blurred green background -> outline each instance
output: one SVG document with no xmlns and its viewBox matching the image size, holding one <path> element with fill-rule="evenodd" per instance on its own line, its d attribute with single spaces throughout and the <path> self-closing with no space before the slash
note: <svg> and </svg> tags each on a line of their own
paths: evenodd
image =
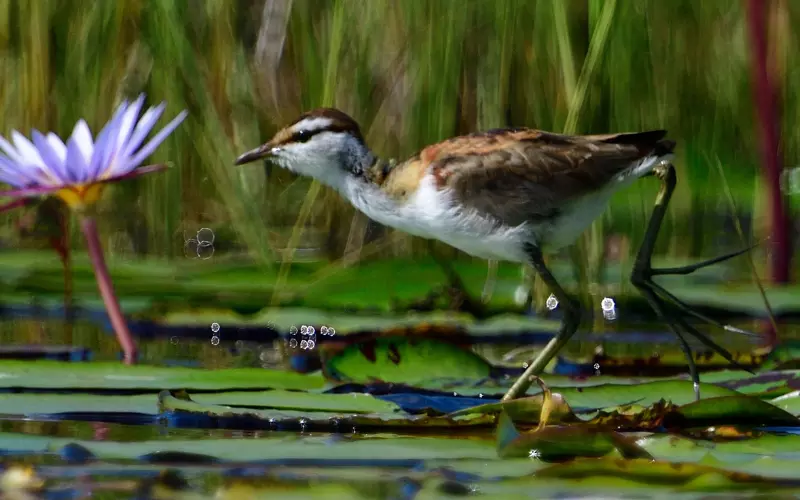
<svg viewBox="0 0 800 500">
<path fill-rule="evenodd" d="M 673 0 L 403 0 L 208 0 L 189 2 L 142 0 L 91 2 L 0 0 L 0 134 L 37 128 L 67 135 L 82 116 L 96 133 L 120 101 L 146 91 L 151 104 L 168 101 L 167 117 L 187 108 L 190 116 L 157 152 L 153 160 L 172 162 L 170 171 L 112 187 L 100 205 L 100 226 L 110 259 L 141 260 L 147 258 L 185 260 L 185 236 L 205 226 L 215 231 L 215 259 L 243 255 L 270 272 L 300 249 L 293 257 L 349 265 L 361 259 L 416 258 L 428 252 L 422 241 L 371 224 L 334 193 L 277 169 L 231 167 L 236 155 L 259 144 L 305 109 L 323 105 L 339 107 L 359 120 L 369 144 L 382 156 L 402 158 L 448 136 L 494 127 L 525 126 L 580 134 L 665 128 L 678 143 L 678 188 L 658 246 L 659 255 L 680 259 L 720 253 L 744 245 L 733 219 L 741 221 L 746 239 L 767 237 L 765 198 L 750 78 L 751 55 L 744 2 Z M 597 281 L 607 263 L 629 262 L 639 244 L 659 183 L 645 179 L 615 197 L 610 208 L 561 259 L 571 266 L 582 290 Z M 799 151 L 800 69 L 798 62 L 800 1 L 774 1 L 768 27 L 772 70 L 779 90 L 783 153 L 789 167 Z M 0 214 L 0 242 L 10 248 L 46 248 L 31 208 Z M 754 251 L 756 268 L 766 275 L 765 247 Z M 746 259 L 735 262 L 745 282 L 752 282 Z M 292 273 L 284 264 L 279 281 Z M 69 244 L 83 250 L 81 237 Z M 789 196 L 796 214 L 798 195 Z"/>
</svg>

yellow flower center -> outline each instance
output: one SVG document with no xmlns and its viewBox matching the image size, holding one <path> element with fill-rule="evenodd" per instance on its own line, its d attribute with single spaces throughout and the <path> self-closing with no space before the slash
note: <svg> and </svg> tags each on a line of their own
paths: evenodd
<svg viewBox="0 0 800 500">
<path fill-rule="evenodd" d="M 104 185 L 99 183 L 92 183 L 90 184 L 79 184 L 68 186 L 56 192 L 55 195 L 64 201 L 72 210 L 81 211 L 88 206 L 97 202 L 101 197 Z"/>
</svg>

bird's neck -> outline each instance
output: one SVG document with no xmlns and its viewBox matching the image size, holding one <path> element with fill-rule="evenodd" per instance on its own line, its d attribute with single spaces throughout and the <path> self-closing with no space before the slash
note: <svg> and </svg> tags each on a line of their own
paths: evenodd
<svg viewBox="0 0 800 500">
<path fill-rule="evenodd" d="M 355 206 L 363 211 L 369 211 L 365 204 L 370 205 L 380 206 L 387 210 L 398 202 L 385 189 L 387 180 L 396 167 L 396 162 L 392 160 L 386 160 L 371 153 L 363 158 L 362 168 L 356 169 L 349 169 L 345 179 L 338 191 L 344 196 Z"/>
</svg>

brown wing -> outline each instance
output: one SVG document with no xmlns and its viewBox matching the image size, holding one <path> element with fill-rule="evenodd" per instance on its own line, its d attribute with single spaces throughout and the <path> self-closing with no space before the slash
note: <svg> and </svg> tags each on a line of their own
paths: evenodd
<svg viewBox="0 0 800 500">
<path fill-rule="evenodd" d="M 666 132 L 661 131 L 595 136 L 567 136 L 529 129 L 500 129 L 454 138 L 428 147 L 419 154 L 419 163 L 434 175 L 439 187 L 452 189 L 459 200 L 466 205 L 482 212 L 493 214 L 512 224 L 549 217 L 556 214 L 566 201 L 600 188 L 634 161 L 653 154 L 666 154 L 672 150 L 674 142 L 662 140 Z"/>
</svg>

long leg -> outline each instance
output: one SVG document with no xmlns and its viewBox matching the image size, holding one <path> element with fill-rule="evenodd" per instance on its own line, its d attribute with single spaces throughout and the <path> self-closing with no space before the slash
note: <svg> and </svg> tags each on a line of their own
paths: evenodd
<svg viewBox="0 0 800 500">
<path fill-rule="evenodd" d="M 642 293 L 661 321 L 666 322 L 679 339 L 682 348 L 686 356 L 694 386 L 695 394 L 699 400 L 699 377 L 691 350 L 682 331 L 695 337 L 707 346 L 720 354 L 732 364 L 742 369 L 729 352 L 695 329 L 679 317 L 672 319 L 667 315 L 663 306 L 668 302 L 681 311 L 717 326 L 721 326 L 729 331 L 747 332 L 721 324 L 697 312 L 652 280 L 654 275 L 679 274 L 688 274 L 698 269 L 723 261 L 741 254 L 748 250 L 740 251 L 689 266 L 670 269 L 652 269 L 651 260 L 656 240 L 671 197 L 676 184 L 675 168 L 670 164 L 666 163 L 657 167 L 654 173 L 662 182 L 644 238 L 636 258 L 630 282 Z"/>
<path fill-rule="evenodd" d="M 563 310 L 563 321 L 558 333 L 546 346 L 536 359 L 532 362 L 504 396 L 501 401 L 509 401 L 524 395 L 535 380 L 542 372 L 546 366 L 563 347 L 574 334 L 580 323 L 581 314 L 578 302 L 569 296 L 558 283 L 545 264 L 540 249 L 532 245 L 527 245 L 526 250 L 531 264 L 541 278 L 545 282 L 557 299 Z"/>
</svg>

